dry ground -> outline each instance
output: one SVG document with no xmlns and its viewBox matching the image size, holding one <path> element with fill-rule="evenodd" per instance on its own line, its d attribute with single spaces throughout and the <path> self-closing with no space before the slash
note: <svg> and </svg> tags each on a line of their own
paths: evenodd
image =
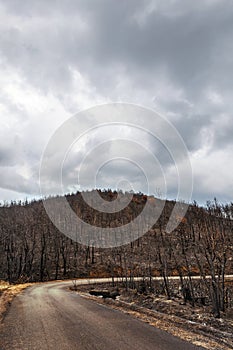
<svg viewBox="0 0 233 350">
<path fill-rule="evenodd" d="M 119 309 L 126 313 L 130 314 L 154 326 L 190 342 L 196 345 L 215 350 L 226 350 L 233 349 L 233 311 L 229 312 L 222 318 L 218 320 L 211 316 L 210 310 L 206 307 L 193 307 L 189 304 L 183 305 L 181 301 L 176 299 L 168 300 L 163 296 L 156 297 L 152 295 L 142 295 L 133 290 L 126 292 L 120 288 L 120 296 L 117 300 L 107 299 L 103 299 L 99 297 L 90 296 L 88 292 L 92 289 L 110 289 L 109 284 L 95 285 L 89 285 L 77 286 L 77 290 L 82 296 L 96 301 L 102 304 L 106 304 L 113 308 Z M 11 285 L 5 282 L 0 281 L 0 322 L 3 320 L 4 316 L 14 297 L 24 289 L 31 285 L 30 283 L 25 284 Z"/>
<path fill-rule="evenodd" d="M 1 323 L 3 319 L 5 314 L 13 299 L 16 295 L 26 288 L 32 284 L 28 283 L 22 284 L 11 285 L 4 281 L 0 281 L 0 321 Z"/>
<path fill-rule="evenodd" d="M 126 292 L 120 288 L 119 289 L 121 295 L 115 300 L 98 297 L 90 296 L 88 292 L 92 289 L 106 289 L 111 290 L 108 285 L 101 285 L 77 286 L 77 290 L 83 297 L 92 299 L 102 304 L 106 304 L 114 308 L 120 309 L 124 312 L 131 314 L 154 326 L 190 342 L 208 349 L 219 350 L 226 350 L 233 349 L 233 319 L 231 315 L 225 315 L 224 318 L 216 319 L 212 316 L 210 308 L 201 306 L 192 307 L 189 303 L 184 305 L 181 300 L 177 299 L 168 300 L 163 296 L 155 297 L 152 295 L 141 295 L 132 290 Z"/>
</svg>

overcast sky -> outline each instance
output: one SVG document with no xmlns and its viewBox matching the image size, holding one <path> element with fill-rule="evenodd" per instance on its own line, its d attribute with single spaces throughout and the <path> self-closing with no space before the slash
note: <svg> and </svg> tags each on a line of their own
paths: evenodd
<svg viewBox="0 0 233 350">
<path fill-rule="evenodd" d="M 216 196 L 220 201 L 232 201 L 233 191 L 233 49 L 233 0 L 151 0 L 128 0 L 124 1 L 108 0 L 71 0 L 64 1 L 0 0 L 0 200 L 10 200 L 30 198 L 39 195 L 39 166 L 43 151 L 56 129 L 76 113 L 99 104 L 113 102 L 127 102 L 153 109 L 168 119 L 183 137 L 189 152 L 194 178 L 193 198 L 201 203 Z M 134 190 L 145 191 L 145 175 L 124 160 L 110 162 L 98 174 L 96 187 L 117 187 L 124 177 L 131 182 Z M 174 198 L 176 183 L 170 163 L 165 155 L 160 160 L 168 187 L 168 193 L 163 195 Z M 90 145 L 100 139 L 104 141 L 106 133 L 100 131 L 89 135 L 76 150 L 76 162 L 82 160 L 77 155 L 85 155 Z M 75 189 L 73 170 L 71 161 L 67 163 L 65 189 Z M 94 157 L 85 167 L 86 174 L 91 174 L 95 161 Z M 116 135 L 131 133 L 135 130 L 118 130 Z M 160 193 L 156 181 L 152 193 Z M 111 159 L 113 146 L 105 159 Z M 163 152 L 160 147 L 155 148 L 159 154 Z M 143 155 L 146 164 L 150 159 Z M 135 139 L 141 137 L 135 133 Z"/>
</svg>

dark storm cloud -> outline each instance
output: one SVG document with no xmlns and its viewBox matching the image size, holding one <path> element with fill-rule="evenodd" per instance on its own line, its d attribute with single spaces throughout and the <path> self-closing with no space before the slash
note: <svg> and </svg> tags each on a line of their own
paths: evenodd
<svg viewBox="0 0 233 350">
<path fill-rule="evenodd" d="M 114 90 L 114 68 L 123 67 L 134 83 L 152 86 L 157 72 L 160 68 L 164 68 L 173 80 L 195 96 L 201 94 L 204 87 L 210 83 L 217 84 L 220 78 L 220 84 L 231 83 L 230 77 L 223 74 L 223 63 L 232 69 L 232 63 L 229 59 L 229 54 L 232 55 L 231 39 L 233 34 L 232 20 L 233 12 L 233 4 L 228 1 L 215 2 L 212 6 L 204 1 L 198 2 L 196 6 L 190 6 L 192 1 L 184 1 L 171 2 L 167 9 L 160 6 L 145 17 L 144 24 L 138 23 L 136 15 L 141 12 L 151 2 L 147 1 L 136 1 L 118 2 L 112 1 L 90 1 L 50 2 L 14 2 L 10 1 L 6 3 L 8 11 L 24 21 L 23 28 L 14 27 L 5 31 L 2 39 L 5 56 L 12 64 L 17 64 L 27 75 L 31 74 L 36 83 L 45 87 L 46 83 L 53 88 L 60 83 L 65 88 L 71 84 L 69 66 L 82 70 L 93 82 L 96 86 L 105 92 L 109 90 L 109 84 Z M 173 14 L 177 8 L 181 8 L 181 12 L 177 16 Z M 153 3 L 162 4 L 158 0 Z M 187 9 L 182 11 L 183 7 Z"/>
<path fill-rule="evenodd" d="M 196 6 L 190 6 L 192 1 L 184 1 L 171 2 L 167 8 L 160 5 L 146 17 L 142 24 L 138 23 L 136 15 L 141 12 L 151 2 L 147 1 L 135 1 L 119 2 L 113 1 L 90 1 L 51 2 L 28 2 L 10 1 L 6 3 L 7 10 L 23 21 L 22 28 L 12 27 L 2 33 L 2 41 L 3 57 L 24 71 L 27 77 L 31 79 L 36 85 L 51 89 L 58 93 L 72 87 L 72 80 L 69 68 L 76 68 L 84 73 L 97 88 L 108 94 L 115 89 L 115 72 L 121 67 L 130 78 L 134 84 L 142 84 L 146 87 L 153 87 L 153 81 L 157 79 L 157 75 L 160 69 L 164 69 L 172 80 L 179 86 L 185 88 L 186 94 L 195 100 L 203 93 L 203 88 L 210 84 L 232 84 L 230 76 L 223 73 L 227 65 L 228 71 L 232 70 L 232 61 L 228 58 L 233 55 L 231 41 L 233 33 L 232 19 L 233 15 L 233 3 L 228 1 L 215 2 L 212 6 L 204 1 L 198 2 Z M 173 14 L 177 8 L 182 10 L 177 15 Z M 160 0 L 153 3 L 161 4 Z"/>
</svg>

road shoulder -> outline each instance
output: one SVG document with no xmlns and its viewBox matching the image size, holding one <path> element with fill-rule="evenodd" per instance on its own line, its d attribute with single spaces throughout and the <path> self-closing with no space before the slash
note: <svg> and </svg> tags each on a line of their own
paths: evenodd
<svg viewBox="0 0 233 350">
<path fill-rule="evenodd" d="M 119 310 L 153 326 L 169 333 L 181 339 L 189 342 L 193 344 L 207 349 L 218 350 L 228 350 L 233 348 L 229 343 L 228 334 L 220 331 L 209 326 L 208 328 L 204 325 L 189 321 L 186 319 L 149 309 L 145 307 L 139 306 L 133 303 L 129 303 L 124 301 L 98 297 L 90 295 L 89 293 L 78 290 L 73 293 L 78 293 L 82 297 L 102 305 Z"/>
</svg>

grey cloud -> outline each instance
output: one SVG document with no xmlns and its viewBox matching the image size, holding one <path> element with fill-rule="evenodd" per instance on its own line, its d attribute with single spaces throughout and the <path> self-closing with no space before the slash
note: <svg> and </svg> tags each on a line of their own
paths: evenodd
<svg viewBox="0 0 233 350">
<path fill-rule="evenodd" d="M 216 2 L 213 6 L 206 5 L 205 1 L 198 2 L 194 8 L 191 1 L 187 1 L 185 6 L 180 0 L 163 11 L 162 5 L 158 6 L 158 10 L 148 15 L 143 26 L 140 26 L 134 18 L 135 13 L 143 10 L 148 1 L 130 1 L 126 2 L 106 1 L 87 2 L 81 1 L 77 2 L 71 1 L 68 7 L 63 1 L 56 4 L 54 13 L 49 11 L 53 6 L 46 1 L 37 6 L 34 1 L 33 6 L 23 5 L 20 11 L 18 2 L 10 2 L 11 6 L 8 5 L 8 10 L 16 15 L 21 15 L 28 24 L 19 29 L 14 28 L 6 31 L 2 40 L 4 52 L 8 61 L 22 69 L 34 84 L 45 89 L 52 89 L 54 93 L 63 94 L 68 88 L 72 89 L 72 79 L 69 67 L 74 67 L 89 77 L 93 84 L 105 94 L 109 95 L 110 91 L 114 91 L 116 82 L 114 72 L 122 67 L 124 73 L 129 76 L 132 83 L 137 85 L 142 84 L 146 87 L 153 87 L 153 81 L 160 69 L 165 69 L 175 83 L 185 89 L 187 95 L 194 99 L 201 94 L 204 87 L 210 82 L 217 83 L 223 74 L 222 69 L 218 64 L 228 64 L 228 69 L 232 68 L 232 63 L 228 59 L 230 52 L 229 42 L 233 34 L 232 22 L 233 6 L 229 1 Z M 170 15 L 176 8 L 191 7 L 191 11 L 184 11 L 175 17 Z M 85 21 L 87 29 L 82 32 L 79 21 Z M 229 77 L 225 77 L 221 84 L 231 83 Z M 158 5 L 162 2 L 155 1 Z"/>
<path fill-rule="evenodd" d="M 134 102 L 156 108 L 170 118 L 184 139 L 191 155 L 205 147 L 207 129 L 212 136 L 209 152 L 215 152 L 232 144 L 232 131 L 233 45 L 233 2 L 228 0 L 216 1 L 165 1 L 134 0 L 122 1 L 108 0 L 86 1 L 82 0 L 64 1 L 25 1 L 9 0 L 0 4 L 2 10 L 0 39 L 1 69 L 15 70 L 27 84 L 44 96 L 51 95 L 59 101 L 69 113 L 81 102 L 82 97 L 71 107 L 71 100 L 75 101 L 76 91 L 82 83 L 74 81 L 74 71 L 79 72 L 92 88 L 91 92 L 85 92 L 93 102 L 97 95 L 106 100 Z M 42 126 L 32 120 L 28 112 L 12 101 L 4 91 L 0 96 L 0 102 L 6 106 L 22 127 L 13 126 L 23 139 L 21 147 L 9 146 L 5 137 L 0 150 L 0 161 L 3 168 L 24 162 L 30 165 L 35 175 L 44 144 L 46 124 L 52 123 L 43 116 L 36 116 L 42 120 Z M 150 146 L 156 153 L 165 170 L 168 171 L 172 161 L 163 147 L 157 142 L 148 139 Z M 222 103 L 212 103 L 208 97 L 207 90 L 212 90 L 221 94 Z M 66 185 L 75 175 L 72 170 L 79 158 L 67 164 Z M 197 196 L 201 196 L 197 189 L 200 188 L 201 176 L 209 176 L 207 167 L 205 171 L 195 182 Z M 98 135 L 95 140 L 90 140 L 82 150 L 82 154 L 97 141 Z M 25 191 L 27 183 L 21 179 L 16 184 Z M 114 168 L 109 169 L 104 178 L 110 180 Z M 1 187 L 8 186 L 4 180 Z M 208 189 L 206 196 L 212 190 Z"/>
<path fill-rule="evenodd" d="M 5 148 L 0 148 L 0 165 L 3 166 L 10 166 L 15 164 L 16 159 L 15 154 L 13 149 L 11 149 L 4 147 Z"/>
<path fill-rule="evenodd" d="M 1 171 L 2 170 L 0 167 L 1 175 L 1 177 L 0 188 L 9 190 L 13 191 L 17 193 L 26 193 L 31 195 L 36 194 L 38 194 L 38 187 L 32 179 L 25 178 L 25 177 L 18 173 L 16 168 L 17 167 L 13 168 L 4 169 L 4 172 Z"/>
</svg>

